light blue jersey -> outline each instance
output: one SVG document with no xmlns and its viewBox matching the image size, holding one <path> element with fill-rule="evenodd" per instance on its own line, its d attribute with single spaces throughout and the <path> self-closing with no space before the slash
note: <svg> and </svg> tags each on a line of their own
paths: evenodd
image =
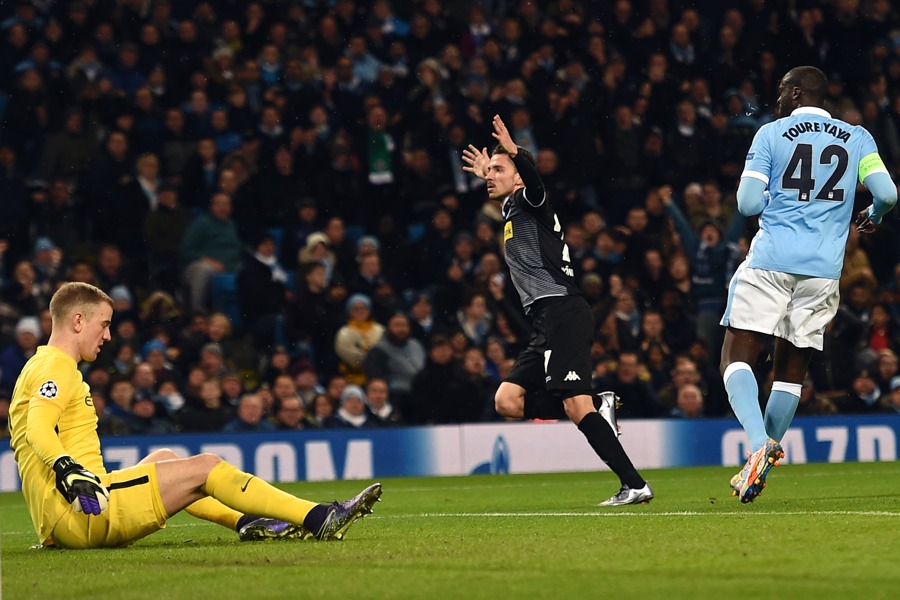
<svg viewBox="0 0 900 600">
<path fill-rule="evenodd" d="M 769 196 L 760 214 L 760 229 L 754 238 L 747 258 L 749 267 L 807 276 L 840 279 L 846 242 L 853 213 L 856 185 L 871 173 L 885 171 L 873 138 L 864 128 L 831 118 L 830 114 L 820 108 L 800 107 L 789 116 L 764 125 L 755 136 L 748 154 L 742 177 L 758 179 L 767 185 Z"/>
</svg>

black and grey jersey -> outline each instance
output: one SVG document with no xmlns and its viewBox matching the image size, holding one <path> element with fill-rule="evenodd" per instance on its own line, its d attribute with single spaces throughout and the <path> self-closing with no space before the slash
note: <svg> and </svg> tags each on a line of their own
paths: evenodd
<svg viewBox="0 0 900 600">
<path fill-rule="evenodd" d="M 569 250 L 563 239 L 563 231 L 542 188 L 537 188 L 542 192 L 537 205 L 531 204 L 536 200 L 527 197 L 527 188 L 519 188 L 503 202 L 504 229 L 503 238 L 506 261 L 509 267 L 511 278 L 519 294 L 523 306 L 528 313 L 534 301 L 547 297 L 582 295 L 574 280 L 574 271 L 570 261 Z"/>
</svg>

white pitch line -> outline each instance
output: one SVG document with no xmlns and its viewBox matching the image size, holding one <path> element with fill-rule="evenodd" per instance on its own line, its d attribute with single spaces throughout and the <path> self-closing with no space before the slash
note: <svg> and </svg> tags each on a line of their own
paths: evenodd
<svg viewBox="0 0 900 600">
<path fill-rule="evenodd" d="M 804 511 L 756 512 L 748 511 L 711 512 L 689 511 L 657 512 L 607 512 L 597 513 L 561 512 L 503 513 L 499 512 L 487 513 L 423 513 L 415 515 L 379 515 L 369 518 L 392 518 L 397 519 L 420 518 L 456 518 L 535 517 L 599 517 L 604 518 L 627 517 L 691 517 L 696 516 L 705 517 L 728 516 L 855 516 L 900 517 L 900 512 L 882 511 Z"/>
<path fill-rule="evenodd" d="M 536 513 L 428 513 L 401 515 L 369 515 L 367 520 L 396 519 L 453 518 L 540 517 L 588 517 L 607 518 L 630 517 L 680 517 L 751 516 L 861 516 L 888 517 L 900 517 L 900 512 L 882 511 L 793 511 L 771 512 L 753 512 L 749 511 L 711 512 L 687 511 L 661 512 L 628 512 L 590 513 L 568 512 Z M 190 523 L 168 524 L 167 529 L 198 527 L 206 523 Z M 2 531 L 0 535 L 7 536 L 34 533 L 30 531 Z"/>
</svg>

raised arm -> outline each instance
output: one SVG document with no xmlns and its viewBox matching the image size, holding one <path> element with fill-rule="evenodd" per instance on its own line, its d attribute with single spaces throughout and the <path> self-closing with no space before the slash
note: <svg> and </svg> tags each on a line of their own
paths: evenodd
<svg viewBox="0 0 900 600">
<path fill-rule="evenodd" d="M 474 145 L 470 144 L 467 148 L 463 150 L 462 159 L 466 164 L 462 167 L 464 171 L 471 173 L 482 179 L 486 179 L 487 175 L 487 171 L 490 163 L 490 157 L 488 153 L 487 148 L 483 148 L 479 151 Z"/>
<path fill-rule="evenodd" d="M 499 115 L 495 115 L 493 119 L 494 131 L 492 135 L 504 149 L 512 160 L 525 187 L 525 199 L 531 205 L 536 207 L 541 205 L 545 199 L 545 192 L 543 184 L 534 164 L 519 152 L 519 148 L 513 141 L 505 125 Z"/>
<path fill-rule="evenodd" d="M 671 186 L 664 186 L 660 190 L 660 197 L 663 203 L 667 213 L 674 223 L 676 230 L 680 237 L 684 251 L 692 262 L 699 246 L 700 242 L 698 235 L 694 231 L 682 212 L 673 200 Z"/>
</svg>

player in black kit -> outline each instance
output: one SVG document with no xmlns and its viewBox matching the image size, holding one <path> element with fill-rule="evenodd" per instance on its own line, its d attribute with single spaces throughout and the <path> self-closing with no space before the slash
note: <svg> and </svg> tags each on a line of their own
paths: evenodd
<svg viewBox="0 0 900 600">
<path fill-rule="evenodd" d="M 506 259 L 512 279 L 526 312 L 532 319 L 534 329 L 528 347 L 522 351 L 495 395 L 496 410 L 501 415 L 514 418 L 569 418 L 585 436 L 596 453 L 621 479 L 621 490 L 599 505 L 616 506 L 649 502 L 654 492 L 633 466 L 618 439 L 618 430 L 614 415 L 614 395 L 607 392 L 598 395 L 599 410 L 595 407 L 591 386 L 592 366 L 590 356 L 594 323 L 589 306 L 575 282 L 567 245 L 563 240 L 563 231 L 547 197 L 531 153 L 515 144 L 500 116 L 494 116 L 492 134 L 499 144 L 489 157 L 486 147 L 480 151 L 473 146 L 463 151 L 464 170 L 484 179 L 490 199 L 501 200 L 504 223 L 503 239 Z"/>
</svg>

